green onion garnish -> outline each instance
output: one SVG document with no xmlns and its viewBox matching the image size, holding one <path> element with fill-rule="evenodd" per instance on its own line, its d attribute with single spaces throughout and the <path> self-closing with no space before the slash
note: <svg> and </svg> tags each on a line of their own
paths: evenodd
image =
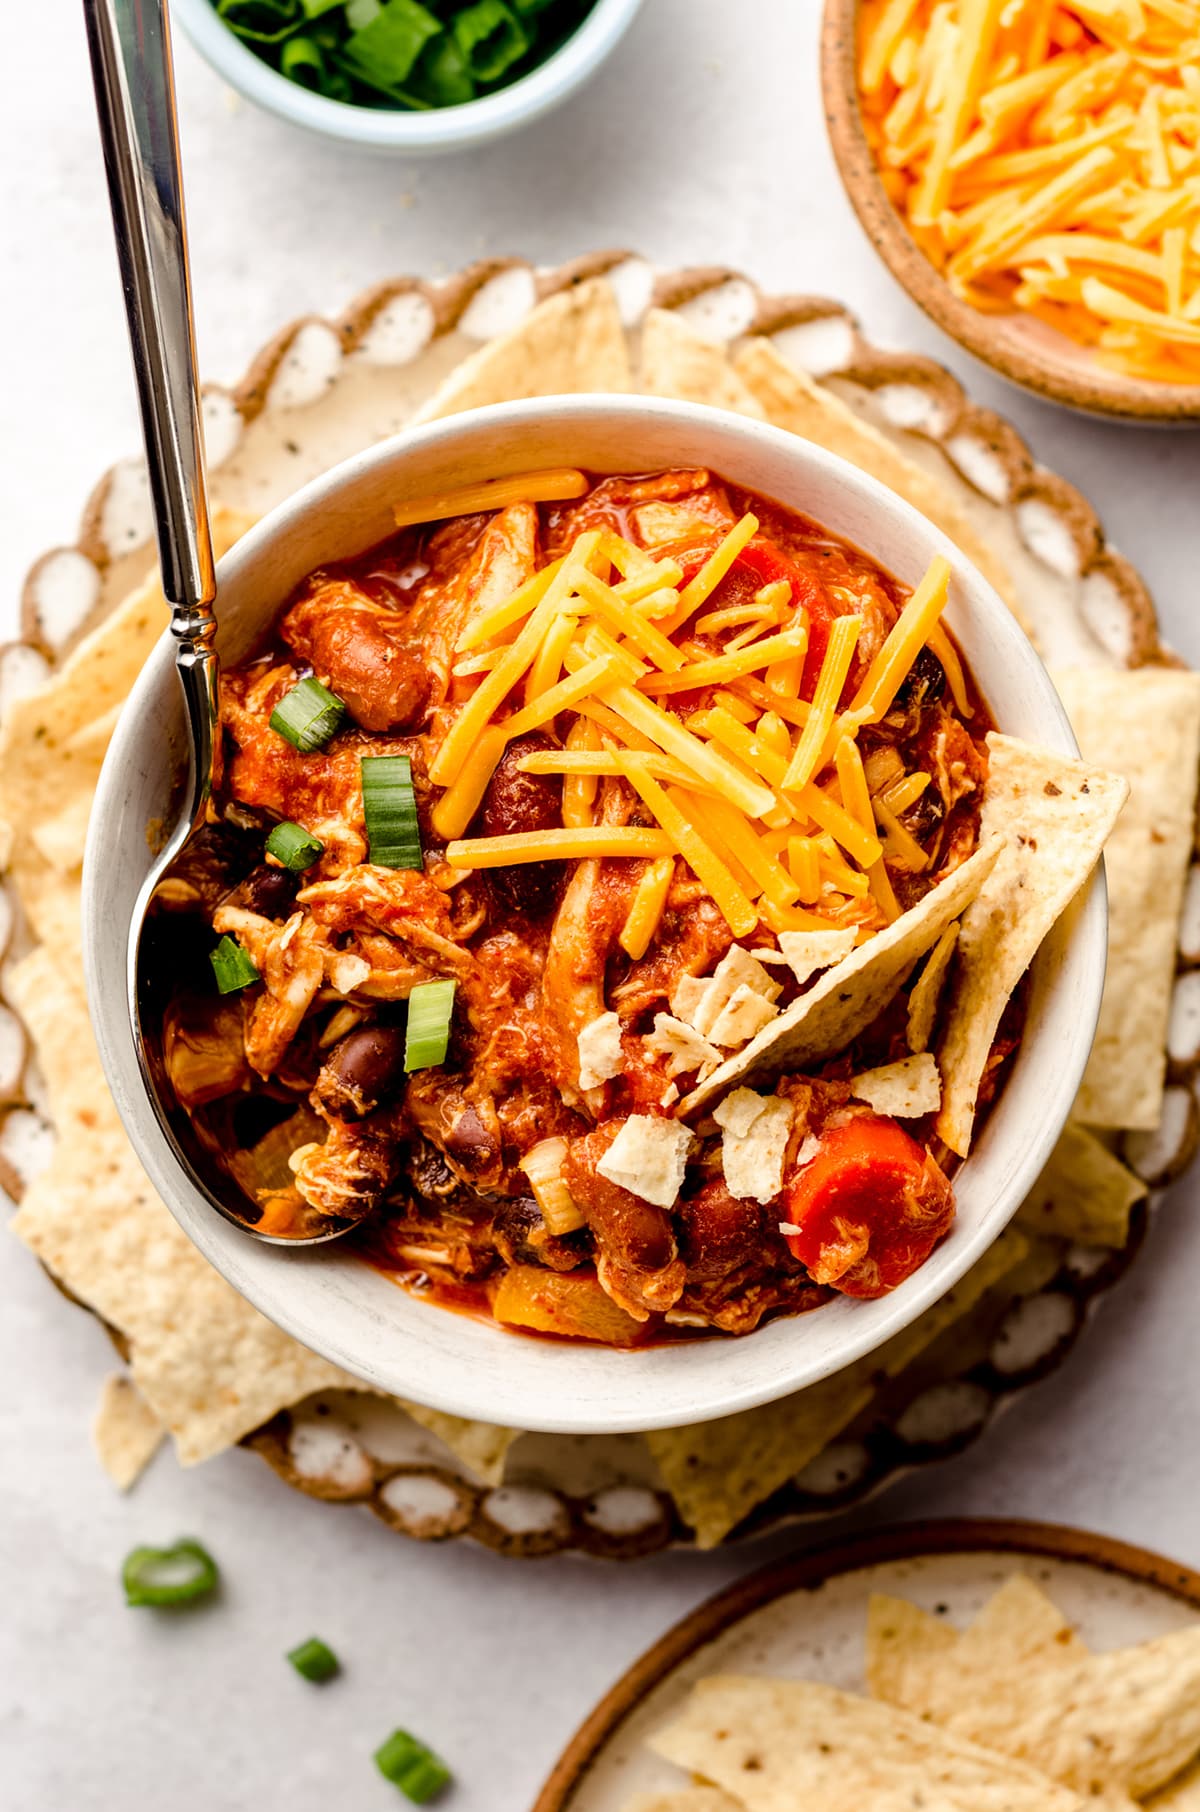
<svg viewBox="0 0 1200 1812">
<path fill-rule="evenodd" d="M 503 0 L 476 0 L 474 4 L 457 13 L 452 22 L 452 33 L 473 78 L 482 83 L 495 82 L 530 49 L 532 40 L 522 23 Z"/>
<path fill-rule="evenodd" d="M 266 842 L 266 852 L 288 870 L 300 872 L 310 867 L 319 859 L 324 849 L 323 843 L 294 822 L 284 821 L 274 826 Z"/>
<path fill-rule="evenodd" d="M 416 1804 L 428 1803 L 449 1784 L 453 1777 L 446 1765 L 425 1745 L 402 1729 L 396 1729 L 375 1753 L 374 1759 L 381 1773 Z"/>
<path fill-rule="evenodd" d="M 460 105 L 519 80 L 555 53 L 582 25 L 596 0 L 210 0 L 221 20 L 249 49 L 284 78 L 332 100 L 368 107 L 417 111 Z"/>
<path fill-rule="evenodd" d="M 446 1057 L 457 982 L 452 979 L 418 984 L 409 995 L 405 1051 L 405 1071 L 412 1072 L 441 1065 Z"/>
<path fill-rule="evenodd" d="M 345 703 L 313 677 L 301 681 L 284 696 L 271 715 L 270 726 L 301 752 L 310 753 L 324 746 L 339 728 L 346 710 Z"/>
<path fill-rule="evenodd" d="M 219 1580 L 217 1565 L 207 1550 L 194 1540 L 182 1539 L 169 1548 L 138 1547 L 127 1556 L 122 1569 L 122 1580 L 127 1605 L 134 1607 L 174 1605 L 193 1601 L 212 1592 Z"/>
<path fill-rule="evenodd" d="M 235 992 L 259 980 L 259 972 L 245 949 L 231 936 L 225 934 L 210 954 L 210 958 L 219 993 L 223 995 Z"/>
<path fill-rule="evenodd" d="M 343 49 L 348 62 L 360 70 L 366 79 L 391 88 L 404 84 L 426 44 L 441 33 L 441 22 L 416 0 L 387 0 L 378 13 L 347 40 Z"/>
<path fill-rule="evenodd" d="M 334 1652 L 320 1638 L 312 1637 L 287 1653 L 286 1658 L 305 1679 L 315 1683 L 324 1683 L 338 1673 L 340 1665 Z"/>
<path fill-rule="evenodd" d="M 423 865 L 416 802 L 412 784 L 410 759 L 405 756 L 361 757 L 361 781 L 370 863 L 395 869 L 421 869 Z"/>
</svg>

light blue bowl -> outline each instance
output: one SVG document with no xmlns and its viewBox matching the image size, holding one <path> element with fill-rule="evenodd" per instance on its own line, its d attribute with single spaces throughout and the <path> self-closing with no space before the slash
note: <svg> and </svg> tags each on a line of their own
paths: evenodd
<svg viewBox="0 0 1200 1812">
<path fill-rule="evenodd" d="M 232 87 L 267 110 L 312 131 L 368 150 L 418 156 L 464 149 L 486 143 L 536 119 L 569 98 L 613 51 L 641 5 L 641 0 L 598 0 L 580 27 L 540 66 L 507 88 L 465 104 L 418 113 L 360 107 L 322 97 L 286 79 L 246 47 L 220 19 L 209 0 L 174 0 L 172 12 L 196 49 Z"/>
</svg>

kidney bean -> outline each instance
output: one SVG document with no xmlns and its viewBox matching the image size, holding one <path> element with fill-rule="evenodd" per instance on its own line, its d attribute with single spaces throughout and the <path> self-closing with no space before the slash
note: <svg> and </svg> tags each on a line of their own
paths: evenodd
<svg viewBox="0 0 1200 1812">
<path fill-rule="evenodd" d="M 315 1103 L 340 1120 L 356 1120 L 374 1111 L 386 1097 L 396 1092 L 404 1077 L 405 1034 L 400 1027 L 381 1024 L 359 1028 L 349 1033 L 334 1046 L 320 1072 L 313 1093 Z"/>
<path fill-rule="evenodd" d="M 490 781 L 479 816 L 480 835 L 501 836 L 555 828 L 562 824 L 562 790 L 559 778 L 522 772 L 517 764 L 527 754 L 555 747 L 550 738 L 537 731 L 514 740 L 507 748 Z M 560 863 L 535 863 L 488 871 L 487 880 L 502 906 L 531 913 L 544 910 L 551 903 L 563 877 Z"/>
<path fill-rule="evenodd" d="M 449 1157 L 457 1161 L 461 1168 L 473 1173 L 484 1171 L 494 1163 L 499 1154 L 496 1142 L 473 1105 L 468 1105 L 455 1121 L 445 1137 L 445 1149 Z"/>
<path fill-rule="evenodd" d="M 309 656 L 319 676 L 326 676 L 331 689 L 344 700 L 351 716 L 363 729 L 384 732 L 415 726 L 424 715 L 430 688 L 430 677 L 417 657 L 390 638 L 369 612 L 349 610 L 315 624 L 309 638 Z"/>
</svg>

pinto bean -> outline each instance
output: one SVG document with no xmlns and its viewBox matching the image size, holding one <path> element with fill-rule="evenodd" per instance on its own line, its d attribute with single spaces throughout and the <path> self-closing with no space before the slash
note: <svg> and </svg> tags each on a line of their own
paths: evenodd
<svg viewBox="0 0 1200 1812">
<path fill-rule="evenodd" d="M 517 764 L 526 755 L 556 746 L 544 734 L 534 732 L 514 740 L 507 748 L 490 781 L 480 813 L 480 835 L 501 836 L 560 827 L 562 822 L 562 782 L 555 777 L 522 772 Z M 550 905 L 561 882 L 561 865 L 553 863 L 536 863 L 489 871 L 487 879 L 501 905 L 517 911 L 540 912 Z"/>
<path fill-rule="evenodd" d="M 446 1154 L 463 1169 L 474 1173 L 483 1171 L 493 1164 L 499 1155 L 496 1141 L 474 1106 L 468 1105 L 453 1123 L 445 1138 Z"/>
<path fill-rule="evenodd" d="M 417 657 L 390 637 L 369 611 L 351 609 L 321 618 L 313 624 L 307 639 L 309 656 L 317 672 L 344 701 L 352 718 L 365 730 L 383 732 L 413 727 L 423 718 L 429 695 L 430 677 Z"/>
<path fill-rule="evenodd" d="M 374 1111 L 386 1097 L 396 1092 L 404 1077 L 405 1034 L 399 1027 L 381 1024 L 357 1029 L 349 1033 L 334 1046 L 320 1072 L 313 1093 L 314 1103 L 340 1120 L 357 1120 Z"/>
<path fill-rule="evenodd" d="M 554 1236 L 547 1228 L 537 1203 L 530 1198 L 522 1197 L 504 1201 L 497 1209 L 492 1228 L 496 1248 L 508 1265 L 540 1265 L 558 1273 L 573 1270 L 587 1258 L 586 1235 L 578 1232 L 565 1236 Z"/>
<path fill-rule="evenodd" d="M 603 1123 L 586 1136 L 571 1143 L 562 1173 L 572 1196 L 595 1235 L 599 1252 L 610 1259 L 633 1285 L 635 1279 L 647 1284 L 674 1264 L 677 1256 L 671 1217 L 666 1210 L 639 1197 L 600 1174 L 597 1166 L 624 1124 L 619 1120 Z"/>
<path fill-rule="evenodd" d="M 733 1197 L 723 1180 L 717 1179 L 709 1183 L 690 1200 L 680 1202 L 677 1209 L 681 1252 L 688 1269 L 689 1283 L 715 1281 L 763 1256 L 765 1213 L 759 1202 Z"/>
</svg>

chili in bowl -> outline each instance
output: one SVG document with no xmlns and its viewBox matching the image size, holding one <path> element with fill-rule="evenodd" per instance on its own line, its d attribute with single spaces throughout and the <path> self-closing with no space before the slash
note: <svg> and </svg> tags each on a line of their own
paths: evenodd
<svg viewBox="0 0 1200 1812">
<path fill-rule="evenodd" d="M 208 832 L 171 889 L 178 960 L 163 1041 L 179 1117 L 245 1192 L 247 1221 L 266 1232 L 306 1217 L 356 1224 L 348 1241 L 300 1259 L 259 1247 L 199 1210 L 133 1087 L 127 1029 L 115 1015 L 103 946 L 137 877 L 99 857 L 122 795 L 126 827 L 170 779 L 133 768 L 148 717 L 174 707 L 162 658 L 142 676 L 101 780 L 86 883 L 93 1007 L 115 1094 L 151 1175 L 202 1250 L 270 1316 L 362 1377 L 458 1413 L 562 1429 L 641 1427 L 698 1419 L 780 1395 L 871 1349 L 947 1288 L 1008 1219 L 1061 1126 L 1089 1045 L 1103 971 L 1103 902 L 1094 892 L 1070 925 L 1059 916 L 1092 867 L 1119 802 L 1117 782 L 1080 766 L 1045 674 L 1006 610 L 931 526 L 848 465 L 793 438 L 704 409 L 635 399 L 567 399 L 481 411 L 371 450 L 277 511 L 226 562 L 222 577 L 224 761 Z"/>
</svg>

